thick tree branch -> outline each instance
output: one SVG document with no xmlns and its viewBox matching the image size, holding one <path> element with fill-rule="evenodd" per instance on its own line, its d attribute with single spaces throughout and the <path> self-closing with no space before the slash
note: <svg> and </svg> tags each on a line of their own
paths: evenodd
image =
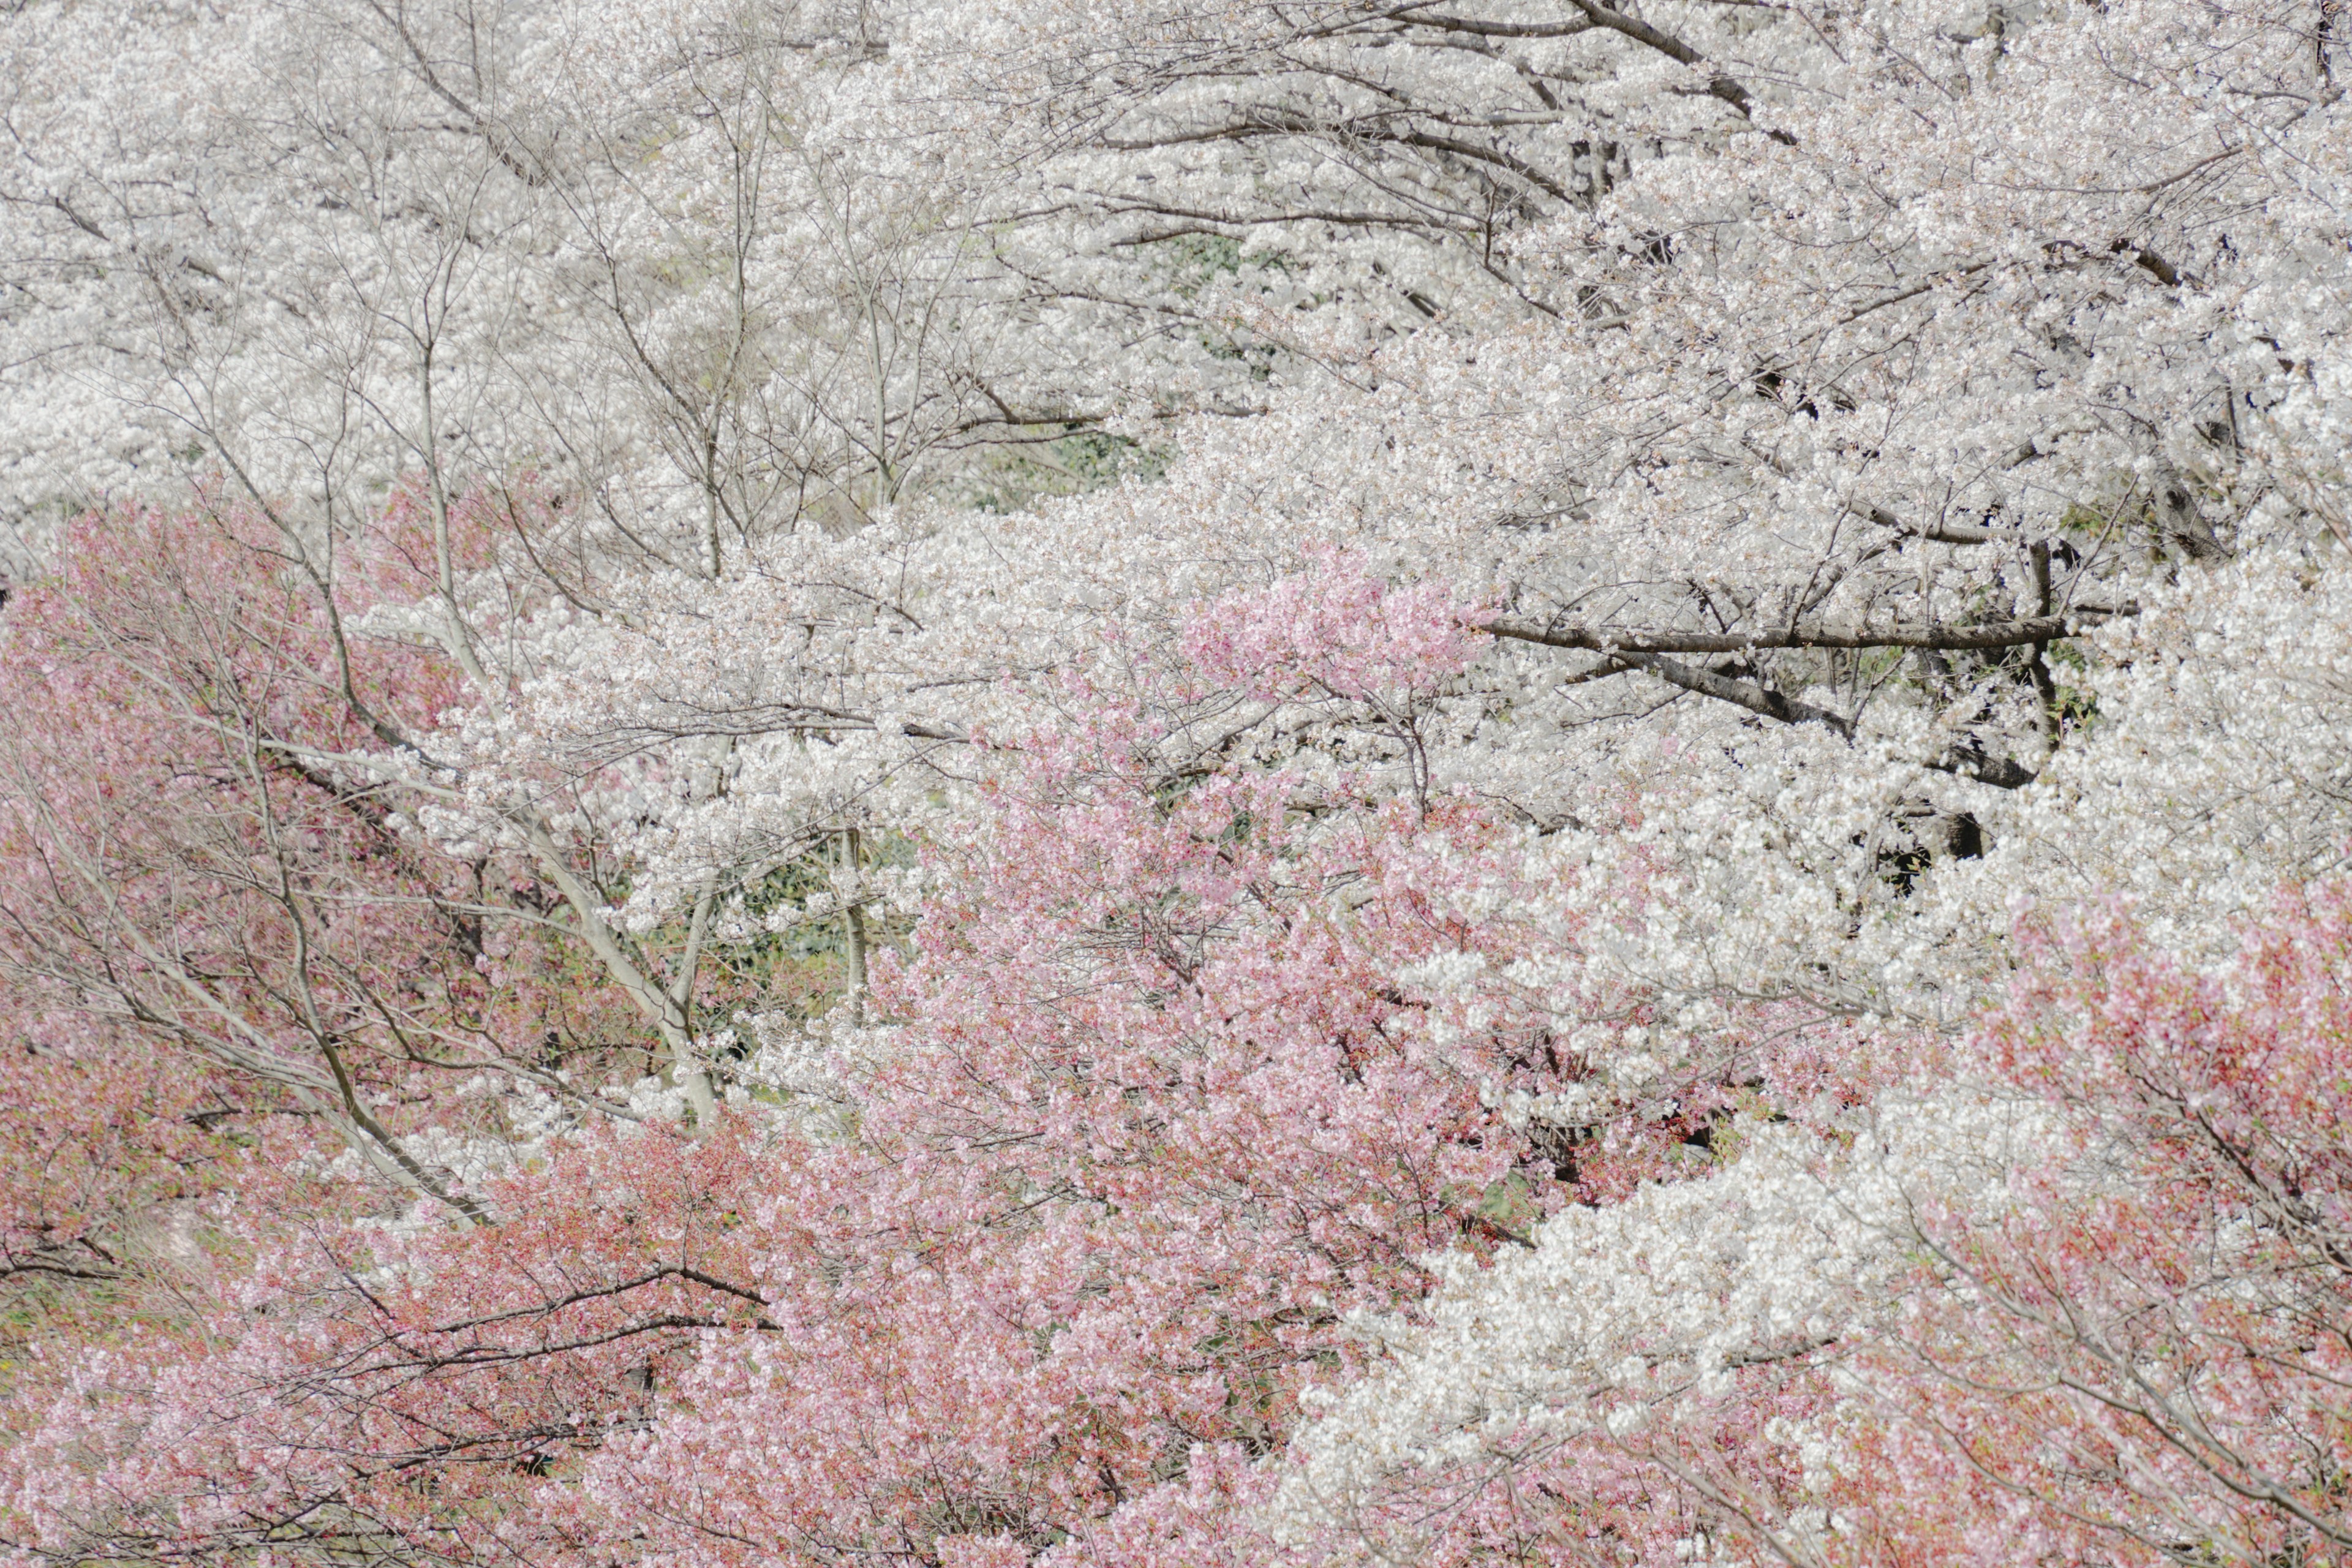
<svg viewBox="0 0 2352 1568">
<path fill-rule="evenodd" d="M 1571 4 L 1597 26 L 1620 33 L 1685 65 L 1710 70 L 1709 93 L 1737 110 L 1743 117 L 1752 118 L 1752 98 L 1747 88 L 1734 78 L 1708 67 L 1703 56 L 1689 45 L 1645 22 L 1617 10 L 1602 0 L 1571 0 Z M 1774 130 L 1768 132 L 1771 139 L 1791 147 L 1797 145 L 1794 138 L 1784 131 Z"/>
<path fill-rule="evenodd" d="M 1810 648 L 1833 649 L 1911 648 L 1958 651 L 2027 647 L 2072 637 L 2112 618 L 2137 614 L 2137 605 L 2130 602 L 2113 608 L 2081 608 L 2063 614 L 1961 626 L 1938 625 L 1844 628 L 1820 626 L 1723 633 L 1545 627 L 1507 619 L 1481 623 L 1477 628 L 1496 637 L 1548 646 L 1617 655 L 1738 653 L 1752 650 Z"/>
<path fill-rule="evenodd" d="M 1511 23 L 1408 10 L 1398 14 L 1396 19 L 1412 26 L 1492 37 L 1528 38 L 1556 38 L 1578 36 L 1593 28 L 1590 20 L 1556 23 Z"/>
<path fill-rule="evenodd" d="M 1685 689 L 1728 702 L 1782 723 L 1821 723 L 1846 739 L 1853 738 L 1853 721 L 1841 714 L 1790 697 L 1759 684 L 1721 675 L 1656 654 L 1631 651 L 1613 651 L 1610 657 L 1627 667 L 1643 670 Z"/>
<path fill-rule="evenodd" d="M 1601 673 L 1638 669 L 1688 691 L 1725 701 L 1777 722 L 1791 724 L 1817 723 L 1851 742 L 1856 735 L 1853 721 L 1843 715 L 1786 695 L 1762 684 L 1718 674 L 1655 653 L 1608 650 L 1610 664 Z M 2012 759 L 1988 757 L 1972 746 L 1957 747 L 1948 758 L 1917 764 L 2002 789 L 2017 789 L 2033 782 L 2038 775 Z"/>
</svg>

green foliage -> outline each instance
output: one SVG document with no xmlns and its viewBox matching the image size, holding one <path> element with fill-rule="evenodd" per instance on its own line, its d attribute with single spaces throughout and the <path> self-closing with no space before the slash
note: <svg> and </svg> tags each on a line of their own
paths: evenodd
<svg viewBox="0 0 2352 1568">
<path fill-rule="evenodd" d="M 992 453 L 967 495 L 968 504 L 982 511 L 1010 512 L 1022 510 L 1045 498 L 1075 495 L 1106 488 L 1129 479 L 1146 481 L 1160 479 L 1174 456 L 1171 450 L 1105 432 L 1075 421 L 1065 423 L 1060 436 L 1003 445 Z"/>
</svg>

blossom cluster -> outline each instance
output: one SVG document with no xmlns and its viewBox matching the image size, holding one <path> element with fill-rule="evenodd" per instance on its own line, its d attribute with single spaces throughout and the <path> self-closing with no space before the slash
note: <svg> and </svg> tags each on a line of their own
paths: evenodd
<svg viewBox="0 0 2352 1568">
<path fill-rule="evenodd" d="M 2310 1563 L 2352 1554 L 2352 20 L 2306 0 L 1383 3 L 1169 0 L 535 0 L 510 6 L 163 0 L 131 16 L 37 0 L 2 15 L 0 548 L 0 1552 L 16 1563 L 1080 1565 Z"/>
</svg>

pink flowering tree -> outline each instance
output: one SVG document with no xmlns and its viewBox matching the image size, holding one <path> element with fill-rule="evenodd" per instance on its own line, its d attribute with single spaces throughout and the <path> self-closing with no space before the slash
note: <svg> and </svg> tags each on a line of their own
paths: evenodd
<svg viewBox="0 0 2352 1568">
<path fill-rule="evenodd" d="M 1492 966 L 1573 956 L 1559 927 L 1475 913 L 1523 876 L 1524 830 L 1462 798 L 1366 793 L 1341 772 L 1257 767 L 1230 731 L 1276 704 L 1320 703 L 1323 723 L 1408 736 L 1478 646 L 1450 596 L 1386 591 L 1341 562 L 1326 597 L 1290 583 L 1199 612 L 1196 662 L 1160 673 L 1111 649 L 1094 680 L 1065 689 L 1066 715 L 991 744 L 1007 763 L 975 827 L 933 845 L 934 900 L 908 951 L 877 957 L 867 1026 L 836 1037 L 835 1100 L 750 1099 L 696 1139 L 671 1124 L 569 1131 L 388 1226 L 356 1208 L 294 1229 L 240 1218 L 244 1271 L 187 1325 L 174 1357 L 96 1353 L 66 1377 L 16 1450 L 13 1503 L 26 1545 L 56 1555 L 319 1547 L 483 1558 L 627 1542 L 682 1562 L 1125 1550 L 1122 1541 L 1257 1541 L 1246 1516 L 1313 1384 L 1346 1379 L 1366 1353 L 1349 1319 L 1412 1306 L 1432 1286 L 1432 1258 L 1524 1248 L 1545 1216 L 1654 1174 L 1737 1089 L 1720 1074 L 1607 1144 L 1507 1113 L 1508 1102 L 1575 1086 L 1594 1072 L 1524 999 L 1457 1006 L 1411 978 L 1431 960 Z M 1593 993 L 1584 1011 L 1643 1017 L 1641 994 Z M 1227 735 L 1223 761 L 1170 771 L 1208 732 Z"/>
<path fill-rule="evenodd" d="M 583 1090 L 643 1071 L 646 1043 L 626 1026 L 630 1007 L 552 911 L 561 902 L 526 857 L 488 848 L 452 856 L 415 832 L 412 733 L 428 728 L 464 678 L 442 644 L 368 619 L 430 598 L 436 542 L 419 510 L 402 501 L 360 534 L 306 550 L 267 514 L 225 507 L 96 516 L 76 528 L 62 572 L 14 593 L 0 636 L 0 970 L 10 1033 L 7 1199 L 0 1228 L 0 1282 L 10 1308 L 9 1438 L 30 1461 L 60 1397 L 143 1431 L 146 1416 L 77 1385 L 144 1387 L 219 1332 L 219 1313 L 256 1310 L 290 1274 L 285 1250 L 336 1252 L 325 1238 L 408 1209 L 478 1225 L 491 1216 L 473 1185 L 551 1123 L 596 1116 Z M 331 1319 L 308 1314 L 280 1331 L 314 1334 Z"/>
<path fill-rule="evenodd" d="M 2352 1061 L 2352 892 L 2340 880 L 2283 892 L 2220 973 L 2201 973 L 2161 951 L 2129 917 L 2111 910 L 2032 923 L 2021 943 L 2031 966 L 1980 1038 L 1983 1066 L 2046 1110 L 2038 1158 L 2019 1167 L 1998 1206 L 1922 1205 L 1916 1306 L 1873 1358 L 1889 1405 L 1884 1422 L 1864 1421 L 1854 1494 L 1912 1562 L 1977 1550 L 2023 1531 L 2051 1560 L 2330 1562 L 2352 1548 L 2345 1469 L 2352 1452 L 2352 1348 L 2344 1332 L 2352 1284 L 2352 1165 L 2347 1115 Z"/>
<path fill-rule="evenodd" d="M 1531 1255 L 1454 1272 L 1418 1322 L 1391 1330 L 1395 1359 L 1305 1433 L 1272 1516 L 1280 1540 L 1353 1557 L 1370 1547 L 1445 1562 L 1537 1552 L 1549 1560 L 1837 1563 L 2336 1562 L 2347 1548 L 2345 1074 L 2352 1033 L 2352 891 L 2328 881 L 2283 891 L 2226 963 L 2204 971 L 2168 953 L 2117 908 L 2031 917 L 2020 930 L 2015 988 L 1962 1042 L 1910 1041 L 1899 1068 L 1805 1116 L 1744 1120 L 1741 1159 L 1701 1180 L 1648 1188 L 1601 1212 L 1570 1211 L 1545 1226 Z"/>
</svg>

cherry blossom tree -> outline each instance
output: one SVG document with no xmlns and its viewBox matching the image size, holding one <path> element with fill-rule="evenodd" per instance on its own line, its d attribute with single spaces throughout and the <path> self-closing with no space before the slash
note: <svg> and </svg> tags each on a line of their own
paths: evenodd
<svg viewBox="0 0 2352 1568">
<path fill-rule="evenodd" d="M 931 909 L 913 953 L 877 962 L 869 1026 L 837 1034 L 826 1083 L 792 1075 L 786 1039 L 743 1068 L 793 1091 L 781 1104 L 752 1098 L 695 1139 L 665 1123 L 554 1137 L 541 1156 L 402 1217 L 256 1232 L 253 1282 L 209 1310 L 177 1362 L 101 1356 L 76 1373 L 22 1443 L 15 1504 L 46 1552 L 191 1553 L 279 1546 L 484 1555 L 630 1539 L 690 1561 L 930 1549 L 940 1537 L 1080 1538 L 1183 1474 L 1277 1451 L 1306 1382 L 1353 1360 L 1346 1314 L 1416 1299 L 1441 1248 L 1527 1247 L 1527 1227 L 1580 1195 L 1598 1202 L 1663 1165 L 1712 1115 L 1706 1083 L 1586 1150 L 1498 1104 L 1581 1083 L 1594 1069 L 1517 1012 L 1437 1010 L 1397 976 L 1469 941 L 1496 966 L 1543 956 L 1549 931 L 1465 918 L 1457 898 L 1517 875 L 1526 835 L 1470 804 L 1390 799 L 1237 760 L 1170 797 L 1150 757 L 1171 709 L 1073 689 L 1069 715 L 1003 742 L 1019 760 L 978 834 L 940 843 Z M 1360 576 L 1347 616 L 1319 614 L 1291 594 L 1223 605 L 1199 621 L 1200 674 L 1169 697 L 1212 710 L 1303 687 L 1409 716 L 1480 646 L 1447 595 L 1386 595 Z M 1770 1058 L 1789 1021 L 1757 1019 L 1716 1078 Z M 763 1479 L 737 1462 L 760 1432 L 794 1434 Z M 418 1494 L 410 1478 L 452 1465 L 465 1477 Z M 1589 1008 L 1643 1016 L 1632 993 Z M 420 1223 L 455 1206 L 476 1226 Z"/>
<path fill-rule="evenodd" d="M 2342 1275 L 2336 1226 L 2347 927 L 2342 883 L 2284 892 L 2218 972 L 2186 967 L 2119 910 L 2027 923 L 2022 975 L 1982 1030 L 1907 1087 L 1843 1111 L 1851 1142 L 1752 1125 L 1748 1153 L 1722 1174 L 1551 1222 L 1535 1256 L 1457 1272 L 1423 1324 L 1396 1327 L 1399 1361 L 1311 1428 L 1284 1509 L 1300 1539 L 1342 1533 L 1427 1555 L 1537 1549 L 1571 1559 L 1630 1550 L 1658 1560 L 1930 1563 L 1963 1553 L 1995 1561 L 2328 1561 L 2343 1545 Z"/>
<path fill-rule="evenodd" d="M 2352 289 L 2342 17 L 2314 3 L 1245 5 L 219 5 L 115 16 L 54 0 L 0 17 L 8 119 L 0 476 L 17 542 L 0 632 L 0 870 L 15 1162 L 0 1238 L 11 1311 L 0 1538 L 28 1562 L 1022 1563 L 2330 1561 L 2344 1549 L 2336 1155 L 2352 654 L 2346 335 Z"/>
</svg>

